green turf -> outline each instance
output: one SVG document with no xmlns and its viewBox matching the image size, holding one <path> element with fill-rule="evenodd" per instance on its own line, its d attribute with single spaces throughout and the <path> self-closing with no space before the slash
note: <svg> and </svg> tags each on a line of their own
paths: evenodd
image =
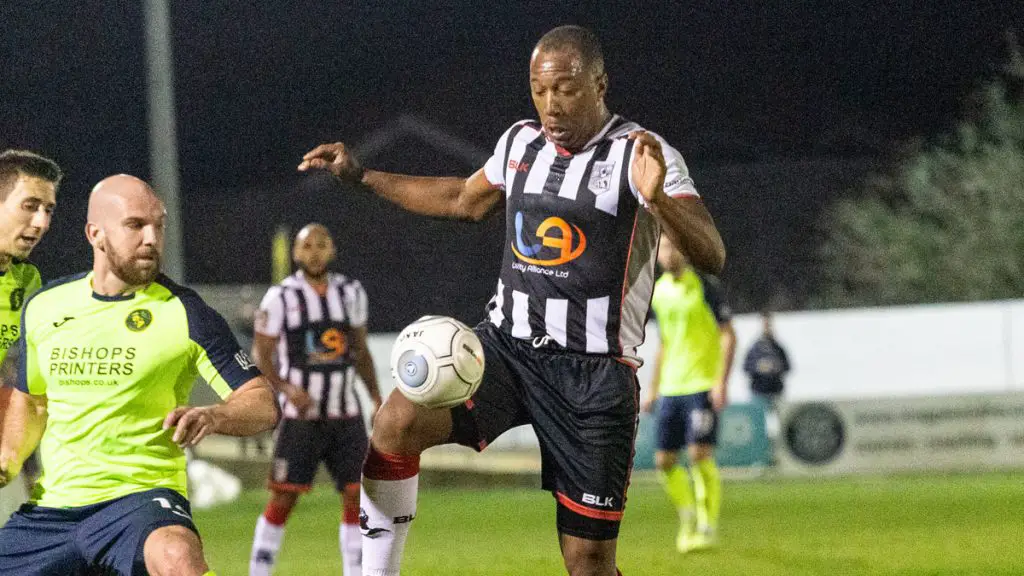
<svg viewBox="0 0 1024 576">
<path fill-rule="evenodd" d="M 683 556 L 673 551 L 676 517 L 658 486 L 643 477 L 633 484 L 619 546 L 619 564 L 626 576 L 710 575 L 841 575 L 988 576 L 1024 574 L 1024 475 L 992 474 L 800 481 L 776 479 L 726 483 L 720 546 L 713 551 Z M 410 576 L 457 575 L 555 575 L 563 573 L 553 527 L 554 506 L 550 495 L 532 490 L 426 490 L 421 494 L 419 512 L 409 541 L 403 573 Z M 337 550 L 338 499 L 332 492 L 322 488 L 305 497 L 291 518 L 276 574 L 310 576 L 342 573 Z M 237 503 L 196 513 L 211 564 L 221 576 L 246 575 L 254 521 L 265 503 L 265 492 L 246 492 Z"/>
</svg>

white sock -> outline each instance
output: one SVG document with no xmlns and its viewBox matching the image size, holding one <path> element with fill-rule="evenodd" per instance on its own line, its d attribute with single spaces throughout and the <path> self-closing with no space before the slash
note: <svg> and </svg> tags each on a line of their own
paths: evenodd
<svg viewBox="0 0 1024 576">
<path fill-rule="evenodd" d="M 404 547 L 410 526 L 411 520 L 415 517 L 418 486 L 418 474 L 402 480 L 376 480 L 363 476 L 361 486 L 360 519 L 362 526 L 363 552 L 362 576 L 398 576 Z"/>
<path fill-rule="evenodd" d="M 272 524 L 261 514 L 258 519 L 256 526 L 249 571 L 250 576 L 270 576 L 283 540 L 285 526 Z"/>
<path fill-rule="evenodd" d="M 362 538 L 359 525 L 355 524 L 341 523 L 339 530 L 339 541 L 342 558 L 343 568 L 343 576 L 361 576 L 362 552 Z"/>
</svg>

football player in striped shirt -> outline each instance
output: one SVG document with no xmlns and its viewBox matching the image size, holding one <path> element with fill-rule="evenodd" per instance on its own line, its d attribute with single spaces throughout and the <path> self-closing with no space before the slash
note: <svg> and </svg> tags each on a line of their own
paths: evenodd
<svg viewBox="0 0 1024 576">
<path fill-rule="evenodd" d="M 553 495 L 559 540 L 567 571 L 574 576 L 615 576 L 617 539 L 631 469 L 639 400 L 635 370 L 653 286 L 658 237 L 664 232 L 697 268 L 717 273 L 724 264 L 725 249 L 710 215 L 701 203 L 681 155 L 660 137 L 609 111 L 604 100 L 609 83 L 596 35 L 575 25 L 550 30 L 538 43 L 530 61 L 530 89 L 539 120 L 518 121 L 502 135 L 486 165 L 468 178 L 426 178 L 364 170 L 342 143 L 320 145 L 305 156 L 298 169 L 323 168 L 345 181 L 360 182 L 378 195 L 420 215 L 479 221 L 504 204 L 506 223 L 504 256 L 495 294 L 487 308 L 486 321 L 475 327 L 486 354 L 485 375 L 473 399 L 452 409 L 432 410 L 415 405 L 399 393 L 392 393 L 376 417 L 362 483 L 363 575 L 396 576 L 410 523 L 415 517 L 420 452 L 431 446 L 454 442 L 481 450 L 510 427 L 531 424 L 538 435 L 543 462 L 542 486 Z"/>
<path fill-rule="evenodd" d="M 368 442 L 363 416 L 365 410 L 356 392 L 357 381 L 361 379 L 373 404 L 368 411 L 372 415 L 381 404 L 373 361 L 367 345 L 367 296 L 359 281 L 328 270 L 336 254 L 334 243 L 326 226 L 311 223 L 300 230 L 293 245 L 293 258 L 300 270 L 269 289 L 255 318 L 254 360 L 280 395 L 283 407 L 268 484 L 272 497 L 257 522 L 250 564 L 250 576 L 270 576 L 284 537 L 285 524 L 300 495 L 309 491 L 321 462 L 326 466 L 342 499 L 342 521 L 338 530 L 344 576 L 360 576 L 361 542 L 359 527 L 359 480 Z"/>
</svg>

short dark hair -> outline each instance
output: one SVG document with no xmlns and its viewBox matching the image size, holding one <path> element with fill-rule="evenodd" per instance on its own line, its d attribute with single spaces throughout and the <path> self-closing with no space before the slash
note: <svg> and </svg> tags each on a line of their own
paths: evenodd
<svg viewBox="0 0 1024 576">
<path fill-rule="evenodd" d="M 63 177 L 63 172 L 55 161 L 30 151 L 10 149 L 0 153 L 0 199 L 6 198 L 20 175 L 38 178 L 52 183 L 58 187 Z"/>
<path fill-rule="evenodd" d="M 572 50 L 579 54 L 583 65 L 597 74 L 604 73 L 604 61 L 601 46 L 596 34 L 586 28 L 576 25 L 563 25 L 555 28 L 546 33 L 538 42 L 536 48 L 540 51 L 548 52 L 553 51 Z"/>
</svg>

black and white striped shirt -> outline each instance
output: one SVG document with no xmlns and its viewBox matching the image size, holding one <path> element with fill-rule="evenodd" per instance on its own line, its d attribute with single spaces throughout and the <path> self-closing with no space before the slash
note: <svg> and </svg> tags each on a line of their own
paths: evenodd
<svg viewBox="0 0 1024 576">
<path fill-rule="evenodd" d="M 627 138 L 629 133 L 643 128 L 616 115 L 580 152 L 572 154 L 547 140 L 538 121 L 519 121 L 502 135 L 484 169 L 489 182 L 505 190 L 507 231 L 504 258 L 496 293 L 488 305 L 489 321 L 516 338 L 531 339 L 537 345 L 553 342 L 573 352 L 613 355 L 637 363 L 636 348 L 642 343 L 646 318 L 653 290 L 659 225 L 645 207 L 644 198 L 633 185 L 631 175 L 634 141 Z M 698 196 L 680 153 L 655 134 L 661 143 L 667 166 L 664 190 L 669 197 Z"/>
<path fill-rule="evenodd" d="M 365 291 L 359 282 L 339 274 L 329 273 L 326 292 L 321 296 L 308 282 L 300 270 L 268 290 L 261 303 L 255 329 L 260 334 L 278 339 L 278 360 L 280 377 L 292 384 L 303 388 L 314 402 L 305 414 L 300 414 L 296 408 L 282 397 L 284 418 L 324 419 L 351 418 L 361 416 L 362 408 L 355 392 L 355 385 L 358 378 L 349 344 L 351 329 L 365 326 L 367 318 L 367 299 Z"/>
</svg>

